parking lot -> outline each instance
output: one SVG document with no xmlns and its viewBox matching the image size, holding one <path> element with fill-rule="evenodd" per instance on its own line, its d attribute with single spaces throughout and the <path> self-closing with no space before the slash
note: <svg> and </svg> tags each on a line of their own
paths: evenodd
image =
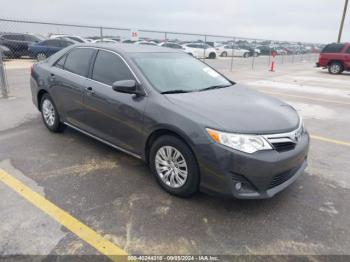
<svg viewBox="0 0 350 262">
<path fill-rule="evenodd" d="M 109 254 L 111 250 L 133 254 L 196 255 L 200 254 L 223 255 L 265 255 L 335 255 L 350 254 L 350 176 L 350 74 L 331 75 L 325 70 L 313 68 L 316 57 L 312 55 L 307 57 L 295 56 L 293 63 L 283 63 L 282 57 L 278 58 L 276 72 L 268 72 L 269 57 L 258 57 L 254 63 L 255 70 L 251 70 L 251 61 L 243 58 L 234 58 L 231 72 L 228 66 L 232 58 L 223 58 L 205 61 L 234 81 L 247 84 L 253 88 L 281 99 L 293 105 L 300 113 L 311 136 L 311 144 L 308 167 L 304 175 L 288 188 L 271 199 L 246 201 L 216 197 L 200 193 L 189 199 L 176 198 L 164 192 L 156 183 L 145 164 L 140 161 L 68 128 L 61 134 L 49 133 L 42 123 L 40 115 L 32 104 L 29 83 L 31 60 L 6 62 L 7 76 L 10 88 L 10 99 L 0 99 L 0 169 L 6 171 L 0 177 L 0 237 L 0 255 L 20 254 L 33 255 L 62 254 L 66 255 Z M 14 183 L 4 183 L 8 177 L 15 178 Z M 36 198 L 35 192 L 39 193 L 43 198 Z M 106 252 L 103 245 L 110 245 Z M 59 208 L 55 211 L 50 205 Z"/>
</svg>

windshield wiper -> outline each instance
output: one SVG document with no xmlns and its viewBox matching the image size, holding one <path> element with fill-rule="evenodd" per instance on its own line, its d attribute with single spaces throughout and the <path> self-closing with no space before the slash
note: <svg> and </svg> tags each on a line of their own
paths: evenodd
<svg viewBox="0 0 350 262">
<path fill-rule="evenodd" d="M 170 90 L 162 92 L 160 93 L 163 94 L 173 94 L 180 93 L 184 93 L 193 92 L 191 91 L 179 89 L 175 89 L 177 90 Z"/>
<path fill-rule="evenodd" d="M 199 90 L 199 91 L 203 91 L 215 89 L 218 89 L 228 87 L 233 85 L 230 84 L 228 85 L 215 85 L 204 88 Z"/>
</svg>

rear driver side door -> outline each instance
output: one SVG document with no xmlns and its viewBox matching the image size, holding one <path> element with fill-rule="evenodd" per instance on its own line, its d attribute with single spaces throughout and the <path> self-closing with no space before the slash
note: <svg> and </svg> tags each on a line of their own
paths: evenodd
<svg viewBox="0 0 350 262">
<path fill-rule="evenodd" d="M 112 89 L 112 85 L 115 81 L 124 80 L 134 80 L 138 82 L 136 75 L 134 75 L 124 59 L 118 54 L 114 52 L 106 50 L 99 50 L 96 56 L 93 67 L 90 74 L 90 79 L 87 80 L 83 103 L 84 103 L 84 117 L 87 131 L 100 138 L 117 146 L 136 154 L 141 154 L 141 148 L 143 133 L 143 125 L 144 111 L 146 104 L 147 96 L 139 96 L 132 94 L 119 93 Z"/>
<path fill-rule="evenodd" d="M 92 59 L 96 51 L 90 48 L 76 47 L 71 50 L 57 61 L 51 68 L 48 81 L 49 83 L 49 92 L 54 101 L 62 119 L 61 120 L 83 129 L 84 118 L 83 120 L 83 96 L 86 85 L 87 78 L 91 65 Z"/>
</svg>

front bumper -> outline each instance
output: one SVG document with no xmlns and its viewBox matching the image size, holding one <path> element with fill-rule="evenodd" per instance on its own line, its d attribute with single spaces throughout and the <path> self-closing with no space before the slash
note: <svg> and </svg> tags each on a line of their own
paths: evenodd
<svg viewBox="0 0 350 262">
<path fill-rule="evenodd" d="M 307 165 L 307 157 L 309 146 L 309 135 L 305 132 L 297 144 L 294 149 L 283 152 L 278 152 L 274 150 L 259 151 L 253 154 L 247 154 L 215 143 L 208 145 L 203 145 L 197 152 L 199 165 L 201 173 L 201 190 L 205 192 L 229 196 L 241 199 L 259 199 L 270 198 L 290 185 L 303 173 Z"/>
</svg>

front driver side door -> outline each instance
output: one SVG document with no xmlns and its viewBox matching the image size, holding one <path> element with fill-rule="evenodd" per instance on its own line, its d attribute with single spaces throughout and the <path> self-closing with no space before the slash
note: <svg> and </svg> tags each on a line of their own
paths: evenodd
<svg viewBox="0 0 350 262">
<path fill-rule="evenodd" d="M 117 146 L 136 154 L 141 154 L 141 145 L 143 134 L 143 129 L 144 111 L 146 104 L 147 96 L 139 96 L 131 94 L 120 93 L 113 90 L 112 85 L 115 81 L 137 79 L 121 56 L 111 51 L 103 50 L 99 50 L 96 56 L 94 64 L 90 76 L 86 83 L 86 88 L 83 101 L 84 105 L 84 120 L 86 125 L 85 129 L 90 133 Z"/>
</svg>

